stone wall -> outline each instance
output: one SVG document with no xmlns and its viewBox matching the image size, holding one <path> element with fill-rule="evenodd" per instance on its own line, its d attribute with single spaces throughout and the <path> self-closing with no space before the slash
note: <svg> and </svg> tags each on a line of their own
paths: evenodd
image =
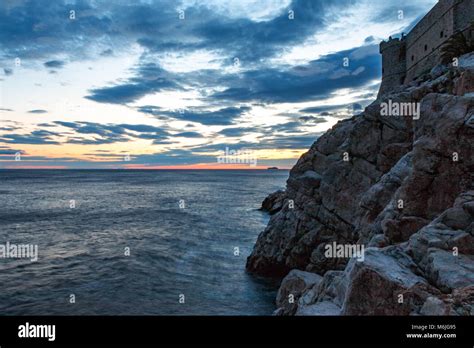
<svg viewBox="0 0 474 348">
<path fill-rule="evenodd" d="M 471 24 L 474 20 L 474 0 L 465 0 L 457 3 L 454 14 L 454 27 L 455 31 L 465 31 Z M 472 32 L 473 29 L 471 27 L 470 32 L 466 33 L 468 37 L 472 37 L 473 33 Z"/>
<path fill-rule="evenodd" d="M 380 46 L 380 52 L 382 55 L 382 82 L 379 93 L 383 94 L 387 91 L 391 90 L 395 87 L 403 84 L 406 74 L 406 59 L 405 40 L 396 39 L 392 39 L 387 42 L 382 42 Z"/>
<path fill-rule="evenodd" d="M 474 43 L 474 33 L 471 25 L 474 21 L 474 0 L 440 0 L 411 31 L 408 35 L 401 40 L 397 39 L 391 39 L 380 44 L 380 52 L 382 56 L 382 81 L 379 96 L 402 84 L 410 82 L 428 72 L 439 63 L 441 47 L 455 32 L 462 31 Z M 405 52 L 405 61 L 399 58 L 400 52 Z"/>
<path fill-rule="evenodd" d="M 421 75 L 430 71 L 435 65 L 439 63 L 440 47 L 454 34 L 454 9 L 457 1 L 453 0 L 443 0 L 438 2 L 435 6 L 413 29 L 407 36 L 406 40 L 407 44 L 407 67 L 406 82 L 409 82 Z"/>
</svg>

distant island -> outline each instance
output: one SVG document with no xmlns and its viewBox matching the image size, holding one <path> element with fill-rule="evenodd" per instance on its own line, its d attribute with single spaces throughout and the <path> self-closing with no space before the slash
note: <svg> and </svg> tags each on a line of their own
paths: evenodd
<svg viewBox="0 0 474 348">
<path fill-rule="evenodd" d="M 277 167 L 268 167 L 267 170 L 279 170 L 279 168 Z"/>
</svg>

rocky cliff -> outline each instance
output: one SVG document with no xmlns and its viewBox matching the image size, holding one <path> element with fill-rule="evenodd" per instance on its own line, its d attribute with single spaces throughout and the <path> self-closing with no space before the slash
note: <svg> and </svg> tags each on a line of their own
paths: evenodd
<svg viewBox="0 0 474 348">
<path fill-rule="evenodd" d="M 272 213 L 269 224 L 259 237 L 252 253 L 247 260 L 247 271 L 265 276 L 285 277 L 278 293 L 276 315 L 414 315 L 419 314 L 474 315 L 474 189 L 473 184 L 474 152 L 474 54 L 461 57 L 458 67 L 437 66 L 431 73 L 376 100 L 361 114 L 340 122 L 317 140 L 290 171 L 286 189 L 270 195 L 264 202 L 262 208 Z M 363 260 L 353 257 L 329 257 L 325 251 L 333 244 L 364 247 Z M 420 106 L 420 115 L 385 115 L 380 110 L 387 104 Z"/>
</svg>

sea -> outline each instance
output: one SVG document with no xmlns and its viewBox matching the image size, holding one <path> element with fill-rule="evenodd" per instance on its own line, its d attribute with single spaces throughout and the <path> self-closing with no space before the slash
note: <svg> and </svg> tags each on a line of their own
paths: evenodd
<svg viewBox="0 0 474 348">
<path fill-rule="evenodd" d="M 246 258 L 250 254 L 259 233 L 263 231 L 269 219 L 269 215 L 258 210 L 263 199 L 271 192 L 284 188 L 289 171 L 280 170 L 0 170 L 0 248 L 0 303 L 0 315 L 271 315 L 275 308 L 274 303 L 278 282 L 248 274 L 245 269 Z M 20 253 L 6 252 L 11 247 L 37 247 L 37 260 Z"/>
</svg>

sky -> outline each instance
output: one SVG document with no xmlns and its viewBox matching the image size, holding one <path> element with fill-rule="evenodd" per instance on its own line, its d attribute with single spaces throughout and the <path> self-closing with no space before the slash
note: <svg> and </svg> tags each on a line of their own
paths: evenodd
<svg viewBox="0 0 474 348">
<path fill-rule="evenodd" d="M 350 0 L 166 0 L 0 0 L 0 168 L 187 169 L 261 169 L 269 167 L 290 168 L 318 137 L 341 120 L 358 114 L 375 99 L 381 79 L 381 59 L 378 47 L 380 41 L 410 30 L 435 4 L 437 0 L 396 1 Z"/>
</svg>

